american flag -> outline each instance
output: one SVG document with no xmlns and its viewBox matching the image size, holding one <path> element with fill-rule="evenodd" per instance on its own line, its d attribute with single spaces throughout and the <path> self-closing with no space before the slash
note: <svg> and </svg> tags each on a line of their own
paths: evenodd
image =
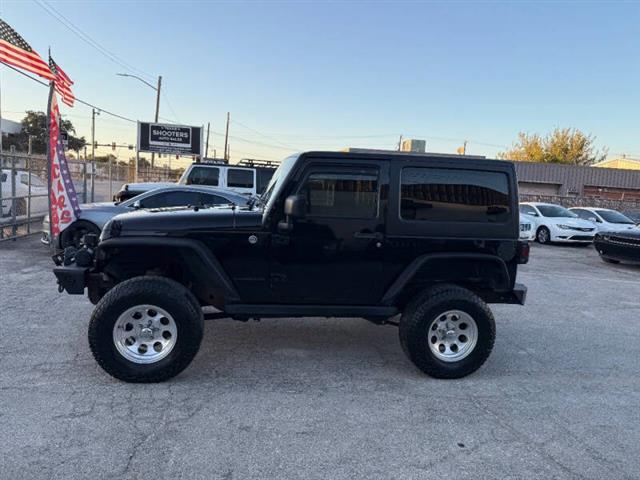
<svg viewBox="0 0 640 480">
<path fill-rule="evenodd" d="M 74 83 L 62 69 L 55 62 L 49 54 L 49 67 L 51 71 L 55 75 L 54 84 L 54 88 L 62 97 L 62 102 L 73 108 L 75 98 L 71 90 L 71 86 Z"/>
<path fill-rule="evenodd" d="M 49 80 L 54 80 L 54 75 L 50 70 L 47 64 L 30 46 L 23 38 L 4 21 L 0 18 L 0 61 L 13 66 L 29 71 Z"/>
</svg>

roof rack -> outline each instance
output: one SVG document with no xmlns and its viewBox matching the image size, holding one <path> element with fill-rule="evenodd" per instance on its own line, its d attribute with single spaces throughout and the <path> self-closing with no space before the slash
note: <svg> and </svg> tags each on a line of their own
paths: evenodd
<svg viewBox="0 0 640 480">
<path fill-rule="evenodd" d="M 212 164 L 227 164 L 228 162 L 221 158 L 203 158 L 201 162 L 199 163 Z"/>
<path fill-rule="evenodd" d="M 280 165 L 280 161 L 266 160 L 255 159 L 249 158 L 244 158 L 237 164 L 240 166 L 255 167 L 259 167 L 276 168 Z"/>
</svg>

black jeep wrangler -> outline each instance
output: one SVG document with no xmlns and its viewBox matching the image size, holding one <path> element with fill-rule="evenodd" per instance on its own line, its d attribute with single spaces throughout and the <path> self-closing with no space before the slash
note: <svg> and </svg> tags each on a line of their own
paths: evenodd
<svg viewBox="0 0 640 480">
<path fill-rule="evenodd" d="M 89 325 L 89 344 L 98 363 L 113 376 L 129 382 L 156 382 L 171 378 L 188 366 L 198 350 L 203 334 L 203 307 L 215 307 L 221 316 L 242 320 L 270 317 L 362 317 L 375 323 L 399 325 L 400 344 L 408 357 L 421 371 L 438 378 L 458 378 L 477 370 L 492 352 L 496 325 L 487 303 L 524 303 L 527 288 L 515 282 L 517 265 L 528 262 L 529 244 L 518 241 L 519 219 L 515 170 L 511 163 L 458 156 L 373 153 L 309 152 L 285 158 L 259 201 L 246 207 L 178 208 L 143 211 L 116 216 L 104 228 L 99 239 L 87 235 L 84 247 L 54 257 L 59 288 L 75 295 L 86 292 L 96 306 Z"/>
</svg>

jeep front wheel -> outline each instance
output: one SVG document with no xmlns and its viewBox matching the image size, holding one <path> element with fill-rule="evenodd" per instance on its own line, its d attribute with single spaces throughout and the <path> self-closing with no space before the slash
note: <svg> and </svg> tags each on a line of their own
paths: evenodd
<svg viewBox="0 0 640 480">
<path fill-rule="evenodd" d="M 96 306 L 89 325 L 89 344 L 96 361 L 110 375 L 123 381 L 140 383 L 164 381 L 178 374 L 188 366 L 198 351 L 203 333 L 203 314 L 191 292 L 177 282 L 163 277 L 137 277 L 118 284 L 103 297 Z"/>
<path fill-rule="evenodd" d="M 484 302 L 476 295 L 467 289 L 453 285 L 443 285 L 429 289 L 408 305 L 401 318 L 399 332 L 401 344 L 406 355 L 421 371 L 435 378 L 458 378 L 463 377 L 475 371 L 486 361 L 492 350 L 495 338 L 495 323 L 492 313 Z"/>
</svg>

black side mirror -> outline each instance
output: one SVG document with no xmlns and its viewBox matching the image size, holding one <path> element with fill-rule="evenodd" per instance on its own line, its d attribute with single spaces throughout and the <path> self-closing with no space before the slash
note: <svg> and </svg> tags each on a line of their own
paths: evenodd
<svg viewBox="0 0 640 480">
<path fill-rule="evenodd" d="M 290 232 L 293 228 L 293 224 L 290 219 L 297 218 L 303 218 L 306 213 L 306 200 L 303 196 L 294 195 L 286 197 L 284 205 L 284 211 L 286 219 L 278 223 L 278 229 L 283 232 Z"/>
<path fill-rule="evenodd" d="M 294 218 L 303 218 L 306 213 L 306 200 L 304 197 L 297 195 L 288 196 L 285 200 L 284 212 L 287 217 Z"/>
</svg>

